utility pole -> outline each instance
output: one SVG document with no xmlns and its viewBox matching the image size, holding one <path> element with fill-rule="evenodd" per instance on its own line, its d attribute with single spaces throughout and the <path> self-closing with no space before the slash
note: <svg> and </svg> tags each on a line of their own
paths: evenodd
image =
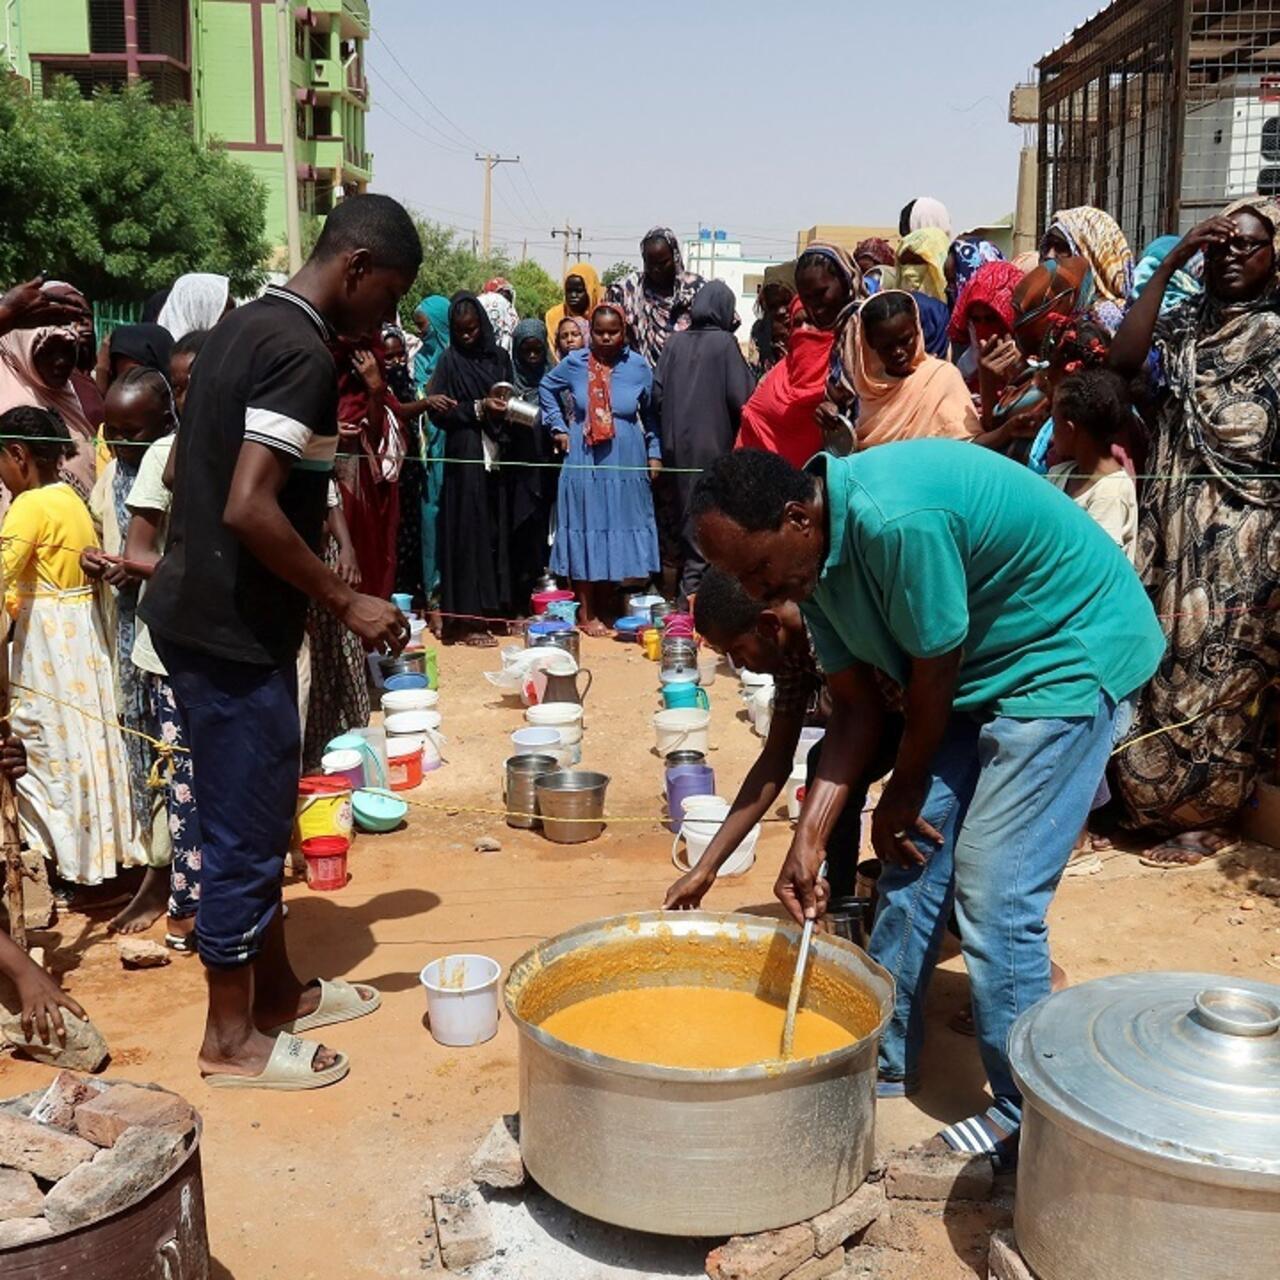
<svg viewBox="0 0 1280 1280">
<path fill-rule="evenodd" d="M 290 0 L 276 0 L 277 54 L 283 165 L 284 164 L 286 232 L 290 275 L 296 273 L 302 265 L 300 218 L 298 203 L 298 178 L 295 143 L 296 139 L 295 102 L 291 78 L 291 62 L 293 46 L 293 12 Z"/>
<path fill-rule="evenodd" d="M 581 257 L 582 227 L 573 228 L 566 219 L 565 225 L 561 228 L 552 228 L 551 233 L 553 240 L 559 237 L 564 237 L 564 243 L 562 251 L 562 279 L 567 274 L 569 254 L 569 237 L 576 237 L 578 249 L 578 256 Z"/>
<path fill-rule="evenodd" d="M 526 236 L 522 242 L 521 263 L 523 263 L 527 260 L 528 254 L 528 239 Z"/>
<path fill-rule="evenodd" d="M 492 153 L 481 154 L 476 152 L 474 159 L 478 162 L 483 162 L 485 166 L 482 233 L 481 244 L 482 256 L 488 258 L 491 246 L 491 223 L 492 173 L 495 166 L 502 163 L 520 163 L 520 156 L 506 157 Z"/>
</svg>

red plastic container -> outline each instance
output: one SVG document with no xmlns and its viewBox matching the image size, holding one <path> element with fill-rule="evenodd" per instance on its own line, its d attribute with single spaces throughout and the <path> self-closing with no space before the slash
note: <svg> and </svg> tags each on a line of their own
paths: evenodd
<svg viewBox="0 0 1280 1280">
<path fill-rule="evenodd" d="M 530 597 L 533 615 L 541 615 L 545 613 L 547 605 L 553 602 L 575 600 L 575 593 L 571 590 L 560 589 L 536 592 Z"/>
<path fill-rule="evenodd" d="M 302 840 L 301 851 L 306 861 L 306 880 L 309 888 L 316 891 L 333 891 L 345 887 L 347 880 L 347 859 L 351 841 L 343 837 L 325 836 Z"/>
<path fill-rule="evenodd" d="M 423 782 L 423 749 L 416 744 L 404 749 L 398 749 L 394 740 L 388 745 L 388 781 L 390 789 L 394 791 L 412 790 Z"/>
</svg>

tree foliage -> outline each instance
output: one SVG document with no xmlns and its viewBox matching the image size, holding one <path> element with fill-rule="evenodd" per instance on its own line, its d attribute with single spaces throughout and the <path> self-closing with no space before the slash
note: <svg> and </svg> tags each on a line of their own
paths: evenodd
<svg viewBox="0 0 1280 1280">
<path fill-rule="evenodd" d="M 32 99 L 13 77 L 0 85 L 0 245 L 0 281 L 11 282 L 45 271 L 74 283 L 93 300 L 138 301 L 188 271 L 212 271 L 230 276 L 234 293 L 245 295 L 259 288 L 270 247 L 265 238 L 266 190 L 256 177 L 222 150 L 203 146 L 194 139 L 190 114 L 185 108 L 152 104 L 147 85 L 83 99 L 71 81 L 59 82 L 51 99 Z"/>
<path fill-rule="evenodd" d="M 546 311 L 561 299 L 561 286 L 535 261 L 514 262 L 501 250 L 484 256 L 478 254 L 451 228 L 415 214 L 415 220 L 423 247 L 423 262 L 413 288 L 403 301 L 402 312 L 406 322 L 410 321 L 413 308 L 425 297 L 436 293 L 448 297 L 461 290 L 479 293 L 486 281 L 496 276 L 505 277 L 516 290 L 516 309 L 521 318 L 533 317 L 541 319 Z"/>
<path fill-rule="evenodd" d="M 605 270 L 602 277 L 604 287 L 610 286 L 618 280 L 635 270 L 634 265 L 626 261 L 617 261 Z"/>
</svg>

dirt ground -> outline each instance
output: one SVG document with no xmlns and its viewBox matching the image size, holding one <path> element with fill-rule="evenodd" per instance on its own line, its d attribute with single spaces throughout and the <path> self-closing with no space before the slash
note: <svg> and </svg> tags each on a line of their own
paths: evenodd
<svg viewBox="0 0 1280 1280">
<path fill-rule="evenodd" d="M 466 1051 L 438 1047 L 424 1025 L 425 999 L 417 975 L 427 961 L 451 952 L 483 952 L 507 966 L 535 942 L 592 918 L 658 906 L 672 877 L 671 838 L 659 825 L 661 772 L 649 720 L 656 703 L 656 670 L 636 646 L 583 639 L 584 662 L 596 676 L 587 704 L 584 764 L 611 774 L 608 811 L 653 821 L 618 823 L 590 845 L 557 846 L 474 809 L 498 809 L 509 732 L 524 723 L 519 705 L 499 698 L 480 672 L 498 665 L 497 653 L 452 647 L 441 651 L 441 698 L 448 762 L 410 798 L 458 810 L 414 808 L 406 828 L 386 836 L 361 836 L 353 849 L 349 887 L 336 894 L 315 894 L 296 881 L 288 885 L 290 942 L 301 972 L 370 982 L 384 994 L 379 1014 L 320 1034 L 353 1058 L 350 1078 L 332 1089 L 303 1094 L 215 1093 L 200 1083 L 194 1059 L 203 1017 L 203 981 L 198 961 L 180 956 L 164 970 L 123 972 L 101 916 L 66 915 L 46 938 L 52 966 L 104 1031 L 113 1049 L 112 1076 L 161 1084 L 188 1096 L 204 1114 L 204 1176 L 215 1280 L 380 1278 L 430 1275 L 424 1244 L 431 1190 L 458 1172 L 495 1116 L 516 1109 L 516 1035 L 505 1016 L 494 1041 Z M 1252 846 L 1222 868 L 1175 874 L 1146 870 L 1127 854 L 1110 854 L 1100 875 L 1065 882 L 1051 914 L 1054 955 L 1074 982 L 1131 970 L 1178 969 L 1279 980 L 1280 912 L 1275 901 L 1248 893 L 1258 875 L 1280 875 L 1280 854 Z M 981 1107 L 982 1075 L 974 1044 L 947 1029 L 946 1021 L 967 1002 L 967 984 L 958 958 L 942 967 L 932 988 L 926 1087 L 917 1098 L 880 1104 L 877 1136 L 881 1147 L 906 1145 Z M 722 670 L 712 689 L 712 755 L 721 793 L 730 797 L 759 745 L 741 716 L 736 682 Z M 924 1217 L 913 1228 L 911 1274 L 944 1279 L 974 1275 L 982 1237 Z M 751 873 L 718 886 L 705 905 L 717 910 L 766 905 L 790 829 L 780 822 L 765 828 Z M 0 1094 L 37 1088 L 50 1069 L 0 1056 Z M 474 852 L 480 834 L 501 839 L 497 853 Z"/>
</svg>

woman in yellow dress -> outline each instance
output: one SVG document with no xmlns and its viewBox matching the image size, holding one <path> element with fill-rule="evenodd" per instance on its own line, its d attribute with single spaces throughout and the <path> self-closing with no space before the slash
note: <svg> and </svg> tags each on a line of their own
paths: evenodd
<svg viewBox="0 0 1280 1280">
<path fill-rule="evenodd" d="M 89 510 L 70 485 L 58 478 L 59 464 L 75 447 L 67 427 L 55 412 L 23 405 L 0 414 L 0 480 L 14 496 L 0 528 L 0 560 L 3 564 L 6 608 L 11 620 L 12 727 L 27 750 L 28 773 L 17 784 L 21 828 L 28 845 L 53 861 L 62 880 L 92 886 L 114 877 L 120 867 L 143 865 L 146 859 L 134 826 L 127 768 L 114 700 L 112 671 L 94 586 L 81 570 L 80 552 L 97 544 Z"/>
</svg>

